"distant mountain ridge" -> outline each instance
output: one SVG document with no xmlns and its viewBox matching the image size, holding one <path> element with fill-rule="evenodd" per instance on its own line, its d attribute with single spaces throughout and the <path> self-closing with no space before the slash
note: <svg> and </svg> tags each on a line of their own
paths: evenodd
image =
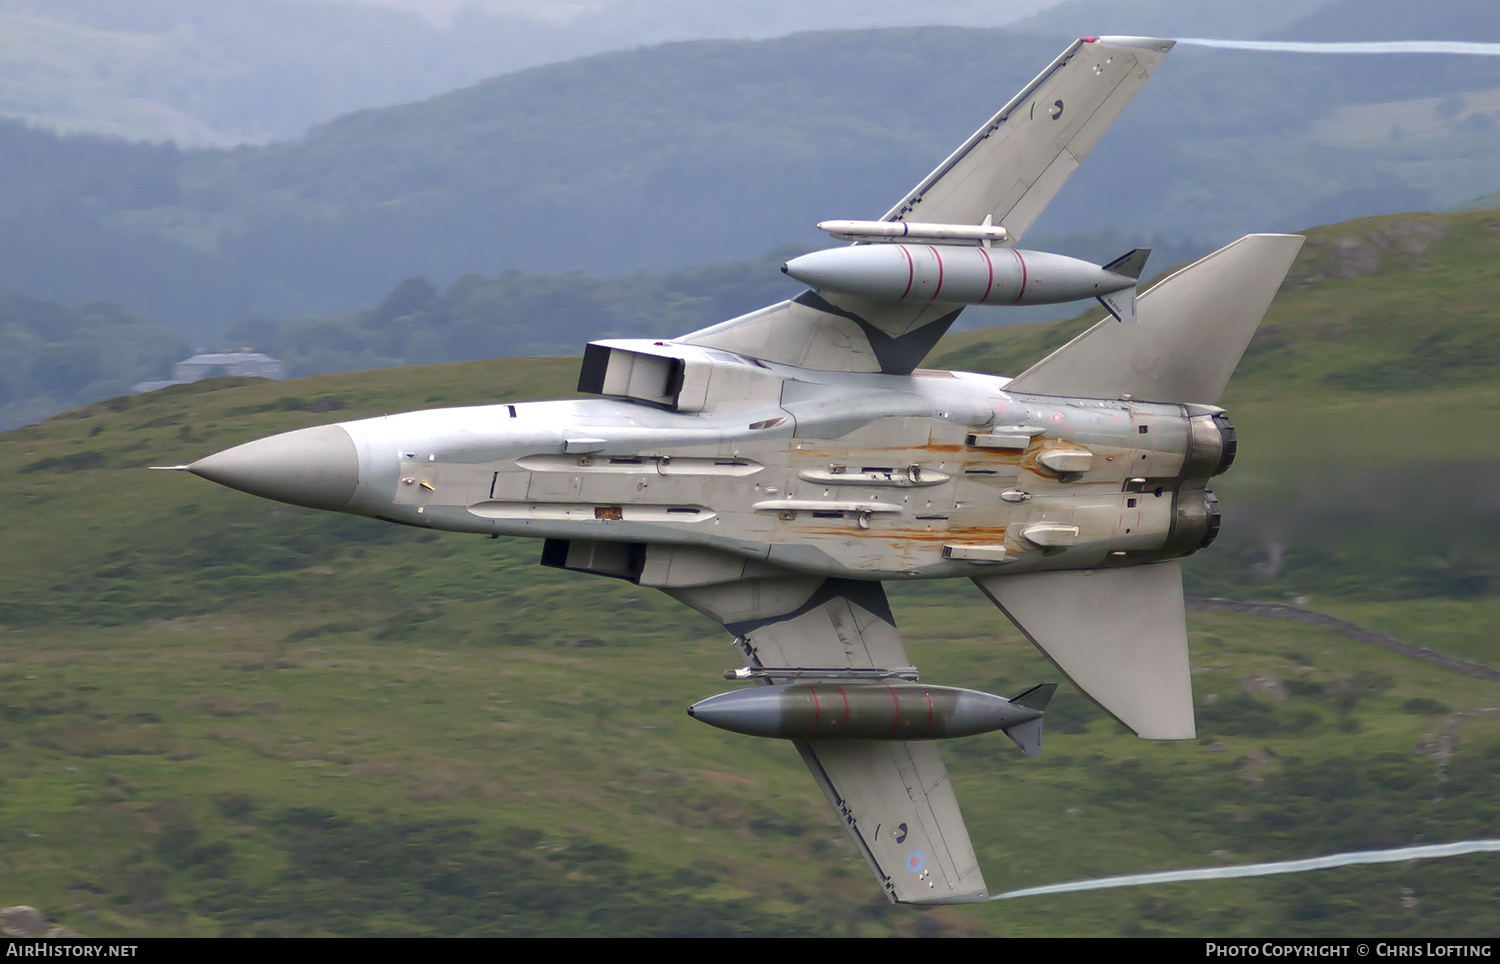
<svg viewBox="0 0 1500 964">
<path fill-rule="evenodd" d="M 111 300 L 209 341 L 249 315 L 335 314 L 373 304 L 403 278 L 424 275 L 441 287 L 466 274 L 582 272 L 593 277 L 754 258 L 782 243 L 820 243 L 812 224 L 829 217 L 876 217 L 1057 54 L 1056 43 L 1000 30 L 921 28 L 815 33 L 764 41 L 697 41 L 604 55 L 518 72 L 426 101 L 347 115 L 293 142 L 221 152 L 176 151 L 7 128 L 16 156 L 0 155 L 11 202 L 0 208 L 0 290 L 65 301 Z M 1336 107 L 1500 88 L 1500 63 L 1480 58 L 1322 58 L 1181 49 L 1175 52 L 1058 198 L 1026 243 L 1046 248 L 1064 234 L 1174 238 L 1204 248 L 1250 230 L 1282 230 L 1362 215 L 1444 207 L 1494 190 L 1500 125 L 1443 128 L 1433 135 L 1354 143 L 1330 141 L 1321 121 Z M 57 160 L 24 166 L 28 152 Z"/>
<path fill-rule="evenodd" d="M 816 29 L 856 29 L 936 23 L 986 27 L 1000 26 L 1059 0 L 932 0 L 917 7 L 903 0 L 737 0 L 732 4 L 706 4 L 693 0 L 592 0 L 566 3 L 490 0 L 127 0 L 0 0 L 0 54 L 8 68 L 0 77 L 0 113 L 61 130 L 107 134 L 141 141 L 171 140 L 183 147 L 218 147 L 288 140 L 321 122 L 350 111 L 423 99 L 500 74 L 603 52 L 705 37 L 762 38 Z"/>
</svg>

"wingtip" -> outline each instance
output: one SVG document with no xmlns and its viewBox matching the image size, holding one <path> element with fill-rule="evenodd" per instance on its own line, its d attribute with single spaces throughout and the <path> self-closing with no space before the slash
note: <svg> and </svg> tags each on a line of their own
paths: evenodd
<svg viewBox="0 0 1500 964">
<path fill-rule="evenodd" d="M 1098 36 L 1090 38 L 1085 38 L 1087 42 L 1096 42 L 1116 46 L 1122 46 L 1144 48 L 1165 52 L 1171 50 L 1175 45 L 1177 41 L 1173 39 L 1132 36 Z"/>
<path fill-rule="evenodd" d="M 891 904 L 913 906 L 936 906 L 981 903 L 997 899 L 999 895 L 993 896 L 983 889 L 962 893 L 955 893 L 928 899 L 916 898 L 902 899 L 891 897 Z"/>
</svg>

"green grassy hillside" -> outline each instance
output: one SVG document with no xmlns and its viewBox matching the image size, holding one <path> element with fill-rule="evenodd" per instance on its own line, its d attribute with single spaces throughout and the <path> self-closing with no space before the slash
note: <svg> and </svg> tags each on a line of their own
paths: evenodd
<svg viewBox="0 0 1500 964">
<path fill-rule="evenodd" d="M 29 903 L 82 934 L 847 934 L 1492 935 L 1500 929 L 1500 889 L 1493 856 L 1340 870 L 1289 878 L 1174 885 L 923 911 L 887 907 L 789 745 L 726 734 L 690 721 L 683 708 L 719 690 L 733 655 L 720 628 L 648 589 L 537 567 L 537 544 L 433 533 L 262 502 L 186 475 L 147 472 L 275 431 L 404 409 L 567 394 L 577 361 L 529 358 L 360 373 L 276 383 L 222 379 L 94 405 L 0 436 L 0 537 L 8 552 L 0 583 L 0 824 L 8 835 L 0 904 Z M 1362 221 L 1315 231 L 1225 403 L 1242 429 L 1241 459 L 1221 486 L 1227 507 L 1222 542 L 1187 562 L 1197 590 L 1262 598 L 1309 595 L 1306 605 L 1495 666 L 1496 589 L 1488 580 L 1495 501 L 1483 484 L 1500 460 L 1494 427 L 1500 392 L 1475 360 L 1496 332 L 1483 296 L 1500 216 L 1484 213 Z M 1200 739 L 1176 745 L 1140 742 L 1066 687 L 1050 710 L 1046 754 L 1023 760 L 1002 737 L 955 741 L 944 749 L 991 890 L 1123 872 L 1244 862 L 1500 834 L 1500 695 L 1495 684 L 1402 658 L 1322 629 L 1244 616 L 1195 614 L 1190 619 Z M 1010 694 L 1055 674 L 968 583 L 896 587 L 891 601 L 924 678 Z M 1077 324 L 1047 329 L 963 334 L 939 347 L 940 364 L 1017 372 Z M 1455 581 L 1460 547 L 1483 578 Z M 1263 566 L 1272 535 L 1284 543 L 1279 568 Z"/>
</svg>

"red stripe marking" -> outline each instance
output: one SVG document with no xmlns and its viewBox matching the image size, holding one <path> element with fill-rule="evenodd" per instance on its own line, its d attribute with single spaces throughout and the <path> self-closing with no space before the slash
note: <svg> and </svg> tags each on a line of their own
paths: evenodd
<svg viewBox="0 0 1500 964">
<path fill-rule="evenodd" d="M 907 286 L 898 300 L 904 300 L 909 294 L 914 281 L 914 267 L 913 260 L 910 253 L 904 245 L 900 245 L 898 248 L 908 261 L 909 276 Z"/>
<path fill-rule="evenodd" d="M 943 285 L 944 277 L 943 265 L 939 249 L 935 247 L 929 246 L 937 262 L 938 274 L 937 285 L 929 301 L 936 301 Z"/>
<path fill-rule="evenodd" d="M 844 714 L 843 725 L 846 731 L 849 723 L 850 708 L 847 694 L 841 685 L 836 688 L 843 698 L 844 708 Z"/>
<path fill-rule="evenodd" d="M 930 692 L 924 688 L 923 692 L 927 699 L 928 707 L 928 720 L 926 729 L 924 731 L 924 735 L 929 734 L 932 729 L 934 714 L 933 704 L 931 699 Z"/>
<path fill-rule="evenodd" d="M 815 736 L 819 724 L 821 709 L 817 694 L 815 688 L 809 687 L 809 693 L 811 694 L 814 704 L 814 719 L 812 729 Z"/>
<path fill-rule="evenodd" d="M 1019 250 L 1012 249 L 1021 268 L 1021 286 L 1016 298 L 1015 304 L 1019 304 L 1024 296 L 1027 280 L 1027 269 Z"/>
<path fill-rule="evenodd" d="M 994 269 L 992 259 L 985 247 L 979 248 L 986 261 L 989 275 L 987 285 L 984 294 L 980 300 L 981 304 L 987 302 L 994 283 Z"/>
</svg>

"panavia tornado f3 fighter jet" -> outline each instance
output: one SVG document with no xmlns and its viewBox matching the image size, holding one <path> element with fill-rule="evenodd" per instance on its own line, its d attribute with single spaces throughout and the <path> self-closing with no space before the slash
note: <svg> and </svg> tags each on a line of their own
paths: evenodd
<svg viewBox="0 0 1500 964">
<path fill-rule="evenodd" d="M 1195 735 L 1179 558 L 1210 544 L 1219 528 L 1219 509 L 1206 484 L 1235 458 L 1235 431 L 1216 402 L 1303 241 L 1294 235 L 1248 235 L 1135 296 L 1145 251 L 1102 267 L 1014 246 L 1173 45 L 1164 39 L 1090 38 L 1076 42 L 880 220 L 824 222 L 825 229 L 855 244 L 793 260 L 785 270 L 815 286 L 792 300 L 669 340 L 604 340 L 586 346 L 578 388 L 591 399 L 423 411 L 304 429 L 248 443 L 178 468 L 264 498 L 439 530 L 543 538 L 542 564 L 654 586 L 726 627 L 744 667 L 725 675 L 753 684 L 693 705 L 695 718 L 740 733 L 791 740 L 892 902 L 924 903 L 983 901 L 986 887 L 935 740 L 1001 730 L 1028 753 L 1039 750 L 1043 712 L 1056 684 L 1040 684 L 1011 699 L 917 681 L 887 602 L 883 581 L 969 577 L 1078 689 L 1143 739 L 1188 739 Z M 918 368 L 966 304 L 1029 303 L 1099 296 L 1113 315 L 1014 378 Z"/>
</svg>

